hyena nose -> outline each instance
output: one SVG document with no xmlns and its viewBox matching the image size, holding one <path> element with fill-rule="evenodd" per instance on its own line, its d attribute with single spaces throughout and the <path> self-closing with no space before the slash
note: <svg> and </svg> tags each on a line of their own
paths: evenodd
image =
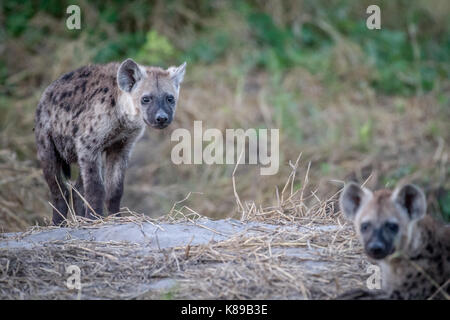
<svg viewBox="0 0 450 320">
<path fill-rule="evenodd" d="M 377 241 L 369 244 L 367 248 L 369 255 L 375 258 L 382 258 L 385 254 L 385 249 L 386 249 L 383 243 L 378 241 Z"/>
<path fill-rule="evenodd" d="M 165 113 L 161 112 L 156 115 L 156 122 L 161 125 L 166 124 L 168 121 L 168 115 Z"/>
</svg>

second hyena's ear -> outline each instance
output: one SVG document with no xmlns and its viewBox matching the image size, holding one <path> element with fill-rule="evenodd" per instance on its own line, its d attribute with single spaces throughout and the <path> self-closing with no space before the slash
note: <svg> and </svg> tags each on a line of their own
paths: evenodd
<svg viewBox="0 0 450 320">
<path fill-rule="evenodd" d="M 122 62 L 118 70 L 117 77 L 117 81 L 120 89 L 126 92 L 130 92 L 136 84 L 142 77 L 142 73 L 137 63 L 131 59 L 127 59 Z"/>
<path fill-rule="evenodd" d="M 367 200 L 367 197 L 373 196 L 370 190 L 361 187 L 357 184 L 353 182 L 349 182 L 351 183 L 346 184 L 341 194 L 339 202 L 341 210 L 342 210 L 346 217 L 353 221 L 358 211 L 361 207 L 363 203 Z"/>
<path fill-rule="evenodd" d="M 412 184 L 406 184 L 406 185 L 396 188 L 392 195 L 392 200 L 402 208 L 408 215 L 411 220 L 419 219 L 426 215 L 426 209 L 427 205 L 425 196 L 421 189 L 416 186 Z"/>
<path fill-rule="evenodd" d="M 184 78 L 186 66 L 186 62 L 183 63 L 183 64 L 177 67 L 170 67 L 166 70 L 168 71 L 173 82 L 176 88 L 179 89 L 179 87 Z"/>
</svg>

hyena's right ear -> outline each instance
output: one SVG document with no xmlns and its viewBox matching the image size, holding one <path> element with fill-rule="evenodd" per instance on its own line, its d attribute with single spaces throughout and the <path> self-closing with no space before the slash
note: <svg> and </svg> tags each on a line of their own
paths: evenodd
<svg viewBox="0 0 450 320">
<path fill-rule="evenodd" d="M 179 89 L 180 85 L 184 78 L 186 66 L 186 62 L 183 63 L 183 64 L 177 67 L 170 67 L 167 69 L 174 84 L 176 89 Z"/>
<path fill-rule="evenodd" d="M 395 189 L 392 195 L 392 200 L 404 210 L 408 215 L 411 220 L 419 219 L 426 215 L 426 209 L 427 205 L 425 196 L 421 189 L 416 186 L 412 184 L 406 184 L 406 185 L 399 187 Z"/>
<path fill-rule="evenodd" d="M 130 92 L 136 84 L 142 77 L 142 73 L 137 63 L 131 59 L 127 59 L 122 62 L 118 70 L 117 77 L 117 81 L 120 89 L 126 92 Z"/>
<path fill-rule="evenodd" d="M 372 197 L 372 193 L 369 189 L 362 188 L 357 184 L 353 182 L 349 182 L 351 183 L 346 184 L 341 194 L 339 202 L 341 210 L 342 210 L 348 219 L 353 220 L 364 201 L 366 201 L 366 197 Z"/>
</svg>

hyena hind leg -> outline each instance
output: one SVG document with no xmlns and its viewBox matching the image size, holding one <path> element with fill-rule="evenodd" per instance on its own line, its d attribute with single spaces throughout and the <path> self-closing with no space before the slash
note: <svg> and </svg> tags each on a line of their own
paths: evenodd
<svg viewBox="0 0 450 320">
<path fill-rule="evenodd" d="M 45 179 L 48 185 L 50 190 L 53 209 L 53 215 L 52 222 L 56 225 L 61 225 L 67 217 L 68 205 L 68 201 L 67 203 L 69 193 L 61 174 L 64 162 L 61 158 L 53 143 L 49 138 L 45 140 L 41 140 L 41 143 L 37 145 L 38 151 L 38 156 L 41 163 Z"/>
</svg>

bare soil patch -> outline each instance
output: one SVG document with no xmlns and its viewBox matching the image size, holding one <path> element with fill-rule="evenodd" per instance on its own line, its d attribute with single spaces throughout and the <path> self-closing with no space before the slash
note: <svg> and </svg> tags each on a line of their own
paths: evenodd
<svg viewBox="0 0 450 320">
<path fill-rule="evenodd" d="M 68 228 L 46 227 L 34 227 L 25 232 L 1 234 L 0 243 L 0 298 L 5 299 L 227 299 L 331 299 L 349 289 L 363 287 L 365 283 L 367 264 L 351 226 L 338 214 L 330 214 L 329 206 L 325 203 L 304 215 L 300 212 L 287 215 L 278 209 L 255 212 L 240 221 L 235 219 L 211 220 L 195 213 L 170 215 L 157 219 L 134 215 L 119 218 L 112 217 L 92 223 L 77 220 L 70 222 Z M 69 265 L 77 265 L 81 271 L 81 293 L 67 288 L 67 278 L 71 275 L 65 271 Z"/>
</svg>

